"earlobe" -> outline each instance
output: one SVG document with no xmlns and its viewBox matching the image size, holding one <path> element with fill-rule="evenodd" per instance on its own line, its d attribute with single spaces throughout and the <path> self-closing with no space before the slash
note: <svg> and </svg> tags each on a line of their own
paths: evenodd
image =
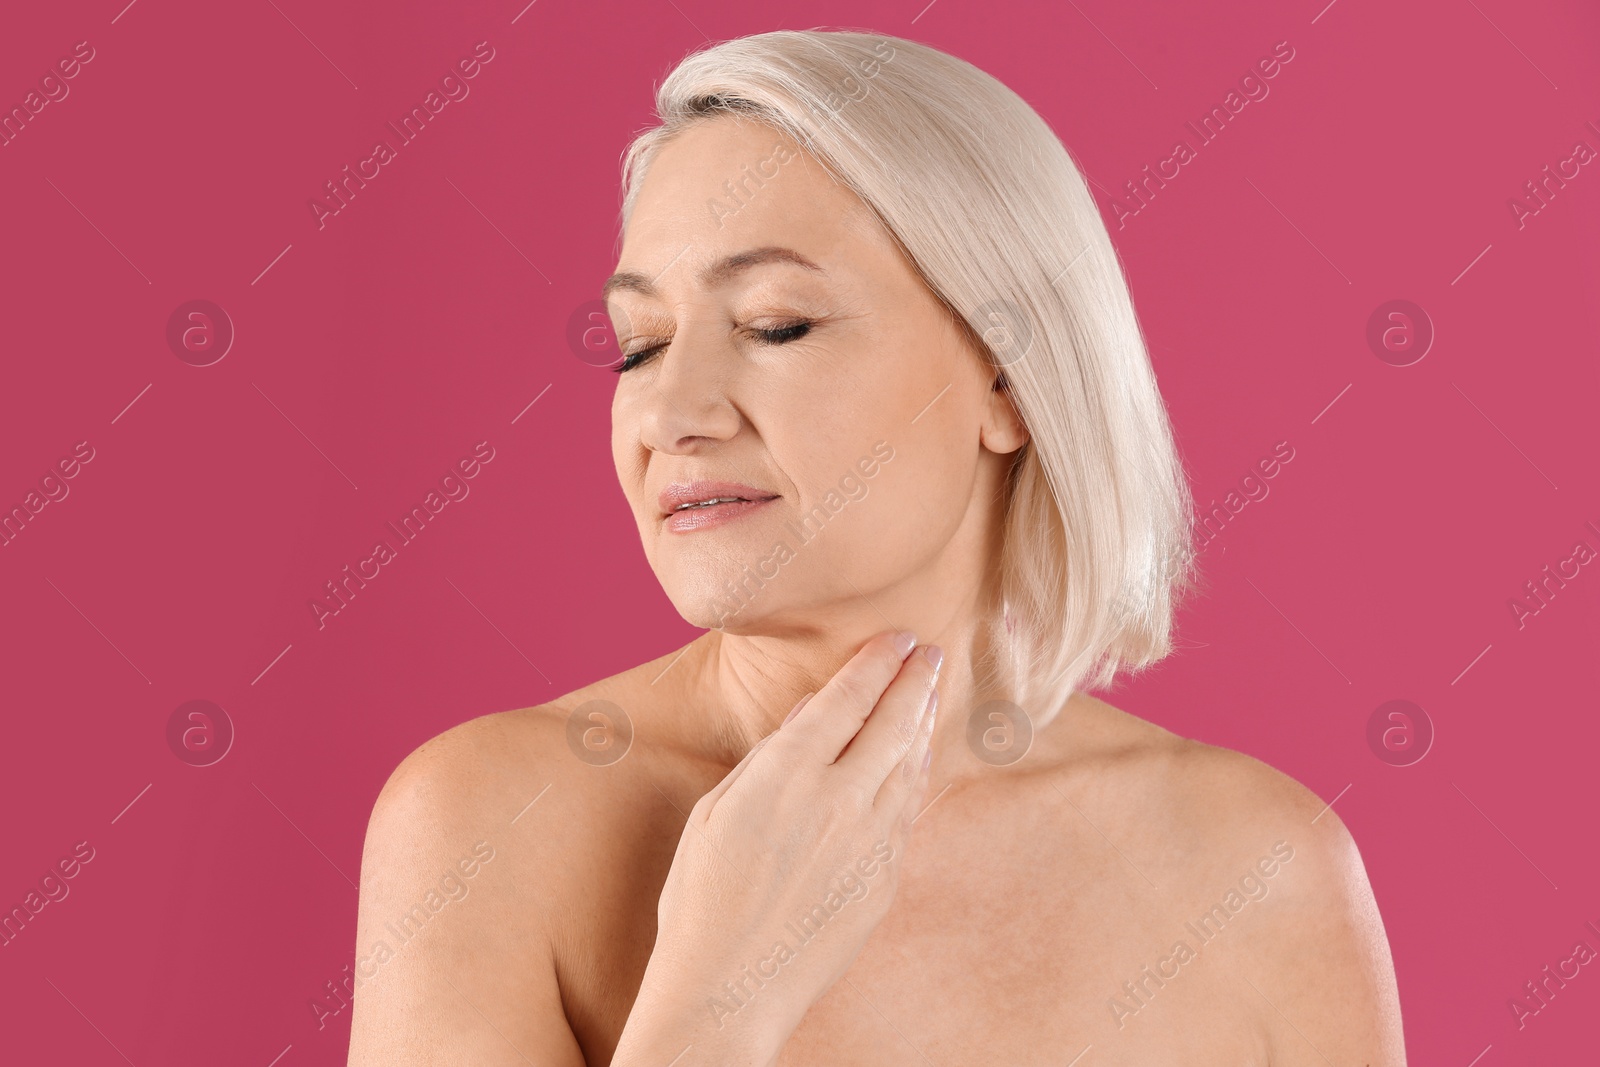
<svg viewBox="0 0 1600 1067">
<path fill-rule="evenodd" d="M 989 417 L 981 433 L 982 444 L 991 451 L 1001 454 L 1010 454 L 1023 447 L 1031 436 L 1009 393 L 1009 384 L 1003 373 L 998 373 L 992 389 Z"/>
</svg>

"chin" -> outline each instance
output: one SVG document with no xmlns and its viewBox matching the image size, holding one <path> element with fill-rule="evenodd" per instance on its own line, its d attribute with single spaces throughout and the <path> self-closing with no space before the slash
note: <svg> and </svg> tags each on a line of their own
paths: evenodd
<svg viewBox="0 0 1600 1067">
<path fill-rule="evenodd" d="M 726 588 L 720 593 L 708 582 L 696 582 L 698 588 L 684 595 L 670 597 L 681 617 L 691 625 L 704 629 L 717 629 L 729 633 L 742 634 L 763 629 L 761 624 L 776 604 L 764 602 L 771 599 L 770 593 L 758 593 L 754 596 L 737 597 Z"/>
<path fill-rule="evenodd" d="M 782 587 L 791 579 L 777 565 L 764 560 L 765 553 L 747 553 L 718 546 L 716 551 L 707 551 L 698 545 L 670 544 L 656 546 L 651 563 L 658 580 L 679 613 L 692 624 L 706 628 L 718 628 L 720 622 L 734 623 L 771 610 L 781 598 Z"/>
<path fill-rule="evenodd" d="M 658 573 L 663 588 L 680 616 L 693 626 L 736 634 L 768 632 L 774 616 L 793 609 L 793 590 L 786 587 L 789 575 L 763 581 L 752 568 L 721 561 L 709 561 L 692 568 L 693 574 Z"/>
</svg>

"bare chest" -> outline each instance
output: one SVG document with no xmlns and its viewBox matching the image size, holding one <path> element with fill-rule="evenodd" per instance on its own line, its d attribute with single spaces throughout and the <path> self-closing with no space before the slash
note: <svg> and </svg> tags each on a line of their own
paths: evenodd
<svg viewBox="0 0 1600 1067">
<path fill-rule="evenodd" d="M 1192 923 L 1195 894 L 1168 870 L 1136 866 L 1129 856 L 1150 852 L 1148 841 L 1119 848 L 1067 804 L 1001 813 L 952 805 L 930 808 L 897 860 L 902 864 L 895 903 L 848 971 L 810 1010 L 780 1056 L 781 1067 L 990 1064 L 1102 1067 L 1176 1061 L 1234 1066 L 1266 1063 L 1260 1004 L 1248 983 L 1248 942 L 1242 935 L 1208 937 Z M 655 855 L 636 868 L 654 890 L 617 899 L 606 926 L 630 935 L 616 941 L 591 998 L 594 1044 L 615 1045 L 653 944 L 655 904 L 671 855 Z M 731 1011 L 763 990 L 747 988 L 726 998 Z"/>
<path fill-rule="evenodd" d="M 1240 1065 L 1266 1062 L 1260 1019 L 1237 970 L 1247 957 L 1219 938 L 1203 944 L 1187 925 L 1186 911 L 1089 827 L 1054 824 L 1009 829 L 962 827 L 955 815 L 946 831 L 928 833 L 908 847 L 896 904 L 846 975 L 810 1011 L 778 1060 L 783 1067 L 896 1063 L 931 1064 L 1104 1065 L 1170 1062 Z"/>
</svg>

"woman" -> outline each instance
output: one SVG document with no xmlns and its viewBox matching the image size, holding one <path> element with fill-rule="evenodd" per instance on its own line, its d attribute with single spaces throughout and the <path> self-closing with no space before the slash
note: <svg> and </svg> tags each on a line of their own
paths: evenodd
<svg viewBox="0 0 1600 1067">
<path fill-rule="evenodd" d="M 681 615 L 708 631 L 680 650 L 541 706 L 468 721 L 420 747 L 396 771 L 375 805 L 363 858 L 351 1064 L 597 1065 L 786 1064 L 1403 1064 L 1404 1052 L 1391 956 L 1358 852 L 1335 814 L 1303 787 L 1250 758 L 1176 737 L 1084 693 L 1167 653 L 1174 598 L 1189 582 L 1188 495 L 1124 281 L 1096 207 L 1064 147 L 1023 100 L 971 65 L 910 41 L 844 32 L 778 32 L 727 42 L 685 59 L 658 90 L 661 127 L 643 134 L 626 155 L 622 255 L 605 295 L 623 354 L 613 405 L 613 457 L 652 568 Z"/>
</svg>

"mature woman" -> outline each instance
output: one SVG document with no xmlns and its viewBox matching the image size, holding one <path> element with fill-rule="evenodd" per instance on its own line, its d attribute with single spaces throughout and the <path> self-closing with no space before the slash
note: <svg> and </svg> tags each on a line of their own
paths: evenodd
<svg viewBox="0 0 1600 1067">
<path fill-rule="evenodd" d="M 358 1065 L 1027 1064 L 1400 1065 L 1405 1060 L 1390 952 L 1357 849 L 1335 813 L 1297 783 L 1246 756 L 1176 737 L 1085 693 L 1168 652 L 1173 601 L 1189 580 L 1188 494 L 1125 284 L 1100 216 L 1069 155 L 1041 118 L 1009 89 L 966 63 L 911 41 L 847 32 L 776 32 L 724 43 L 683 60 L 658 91 L 660 126 L 641 135 L 626 154 L 622 255 L 604 294 L 623 351 L 613 406 L 613 458 L 652 569 L 681 615 L 708 631 L 682 648 L 545 705 L 474 719 L 423 745 L 394 772 L 371 816 L 362 871 L 351 1062 Z"/>
</svg>

